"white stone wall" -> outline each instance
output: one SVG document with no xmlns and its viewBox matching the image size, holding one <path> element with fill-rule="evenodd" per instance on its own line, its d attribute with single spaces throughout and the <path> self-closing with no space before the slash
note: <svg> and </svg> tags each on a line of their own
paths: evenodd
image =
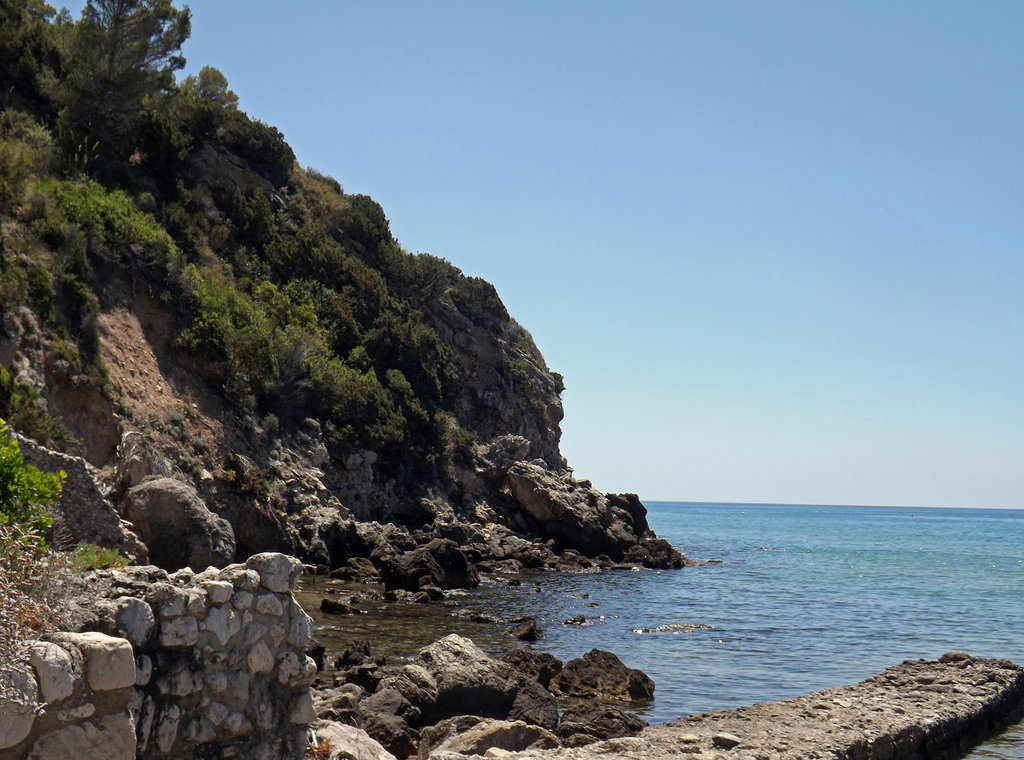
<svg viewBox="0 0 1024 760">
<path fill-rule="evenodd" d="M 131 568 L 123 572 L 121 589 L 136 589 L 103 603 L 105 633 L 61 633 L 35 645 L 32 656 L 35 694 L 48 705 L 41 716 L 0 706 L 0 760 L 32 758 L 73 758 L 77 760 L 236 758 L 256 760 L 303 757 L 307 725 L 315 719 L 309 687 L 315 676 L 315 664 L 303 654 L 312 634 L 312 622 L 291 595 L 302 569 L 298 559 L 268 552 L 251 557 L 246 563 L 195 573 L 187 569 L 145 584 L 133 583 Z"/>
</svg>

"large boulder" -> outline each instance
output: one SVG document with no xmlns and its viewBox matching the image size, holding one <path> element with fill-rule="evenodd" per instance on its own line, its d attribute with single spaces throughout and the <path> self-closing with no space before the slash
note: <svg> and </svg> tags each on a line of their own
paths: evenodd
<svg viewBox="0 0 1024 760">
<path fill-rule="evenodd" d="M 541 527 L 545 535 L 558 539 L 566 547 L 575 549 L 588 556 L 607 555 L 617 560 L 622 558 L 627 550 L 636 544 L 639 537 L 633 531 L 633 518 L 623 509 L 610 503 L 603 494 L 564 473 L 553 473 L 540 462 L 517 462 L 509 468 L 506 478 L 510 492 L 519 504 Z"/>
<path fill-rule="evenodd" d="M 235 553 L 235 538 L 230 524 L 210 511 L 202 499 L 191 485 L 169 478 L 156 478 L 130 488 L 126 493 L 123 505 L 125 514 L 149 549 L 150 561 L 162 569 L 175 570 L 185 567 L 204 569 L 209 566 L 224 567 L 232 561 Z"/>
<path fill-rule="evenodd" d="M 502 660 L 513 667 L 522 674 L 536 681 L 542 686 L 547 689 L 552 678 L 562 670 L 564 664 L 551 654 L 527 649 L 511 649 L 503 655 Z"/>
<path fill-rule="evenodd" d="M 562 696 L 628 701 L 653 698 L 655 683 L 640 670 L 628 668 L 612 653 L 594 648 L 581 659 L 574 659 L 567 662 L 560 673 L 552 678 L 549 688 L 552 693 Z"/>
<path fill-rule="evenodd" d="M 428 584 L 443 589 L 476 587 L 479 583 L 479 576 L 457 544 L 449 539 L 434 539 L 422 547 L 399 554 L 384 555 L 378 561 L 378 570 L 386 588 L 416 591 Z"/>
<path fill-rule="evenodd" d="M 518 717 L 534 719 L 548 723 L 556 701 L 551 695 L 529 688 L 535 684 L 506 663 L 490 657 L 469 640 L 453 634 L 421 649 L 410 668 L 405 668 L 399 676 L 389 680 L 388 686 L 399 691 L 422 711 L 422 724 L 431 724 L 452 716 L 470 714 L 484 717 L 506 719 L 515 711 Z"/>
</svg>

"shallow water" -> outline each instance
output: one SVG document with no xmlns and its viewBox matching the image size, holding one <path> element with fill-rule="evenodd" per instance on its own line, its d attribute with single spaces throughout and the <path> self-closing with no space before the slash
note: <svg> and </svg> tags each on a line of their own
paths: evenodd
<svg viewBox="0 0 1024 760">
<path fill-rule="evenodd" d="M 519 644 L 502 635 L 504 624 L 475 622 L 451 613 L 490 615 L 500 620 L 533 614 L 546 633 L 534 647 L 568 660 L 596 647 L 616 652 L 627 665 L 645 670 L 657 683 L 655 701 L 635 708 L 653 722 L 761 701 L 781 699 L 813 690 L 855 682 L 907 658 L 935 658 L 952 649 L 1024 663 L 1024 557 L 1024 511 L 1005 511 L 648 503 L 651 527 L 695 559 L 722 563 L 677 571 L 615 571 L 570 575 L 541 573 L 516 586 L 492 580 L 470 593 L 449 596 L 449 606 L 371 603 L 359 605 L 372 614 L 353 617 L 316 616 L 330 649 L 339 649 L 355 638 L 370 638 L 377 653 L 407 653 L 452 631 L 467 635 L 493 654 Z M 970 757 L 1024 758 L 1024 725 Z M 563 621 L 582 614 L 585 626 L 565 625 Z"/>
</svg>

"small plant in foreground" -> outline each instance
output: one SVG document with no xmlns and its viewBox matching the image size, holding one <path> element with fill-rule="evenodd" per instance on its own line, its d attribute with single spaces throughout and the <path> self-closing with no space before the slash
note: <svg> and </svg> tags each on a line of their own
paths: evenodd
<svg viewBox="0 0 1024 760">
<path fill-rule="evenodd" d="M 87 570 L 125 567 L 129 561 L 115 549 L 103 548 L 91 543 L 82 542 L 75 547 L 71 554 L 72 568 L 77 572 L 83 572 Z"/>
</svg>

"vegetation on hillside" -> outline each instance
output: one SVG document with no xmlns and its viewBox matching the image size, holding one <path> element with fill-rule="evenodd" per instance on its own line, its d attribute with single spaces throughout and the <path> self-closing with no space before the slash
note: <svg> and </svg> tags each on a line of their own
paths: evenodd
<svg viewBox="0 0 1024 760">
<path fill-rule="evenodd" d="M 392 235 L 383 209 L 367 195 L 345 193 L 337 181 L 300 166 L 278 130 L 244 114 L 222 73 L 208 66 L 179 82 L 174 74 L 185 65 L 179 49 L 190 33 L 190 13 L 166 0 L 90 0 L 77 21 L 37 0 L 0 0 L 0 265 L 0 312 L 27 305 L 42 320 L 50 343 L 72 370 L 103 388 L 106 377 L 99 350 L 98 314 L 104 307 L 104 287 L 119 278 L 146 284 L 174 311 L 178 349 L 218 369 L 229 404 L 240 416 L 286 434 L 309 416 L 318 419 L 334 455 L 372 448 L 385 475 L 407 489 L 419 481 L 444 479 L 453 458 L 475 435 L 459 427 L 451 411 L 459 368 L 424 311 L 443 293 L 474 321 L 501 332 L 511 322 L 492 286 L 437 257 L 405 252 Z M 35 436 L 68 447 L 74 440 L 26 390 L 0 373 L 0 411 Z M 506 369 L 511 382 L 523 379 L 523 367 L 511 358 Z"/>
<path fill-rule="evenodd" d="M 59 616 L 51 603 L 55 571 L 63 560 L 50 551 L 44 539 L 44 531 L 52 525 L 51 509 L 60 496 L 63 473 L 45 474 L 24 462 L 17 441 L 10 436 L 5 422 L 0 418 L 0 701 L 37 706 L 19 688 L 27 672 L 26 647 L 28 641 L 54 624 Z"/>
</svg>

